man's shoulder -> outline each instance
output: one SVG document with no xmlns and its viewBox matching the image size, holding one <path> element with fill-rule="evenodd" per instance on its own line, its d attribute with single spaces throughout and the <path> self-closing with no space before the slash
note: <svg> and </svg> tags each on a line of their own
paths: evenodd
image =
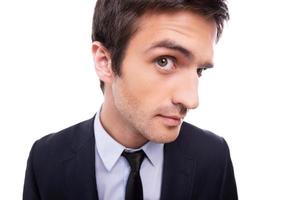
<svg viewBox="0 0 300 200">
<path fill-rule="evenodd" d="M 89 119 L 68 127 L 55 133 L 47 134 L 49 135 L 44 136 L 36 141 L 33 146 L 32 149 L 37 155 L 54 157 L 64 157 L 64 154 L 68 154 L 73 151 L 77 151 L 75 150 L 81 147 L 79 146 L 86 141 L 92 138 L 93 134 L 93 121 L 94 117 Z"/>
<path fill-rule="evenodd" d="M 186 122 L 184 122 L 181 127 L 180 134 L 176 142 L 181 150 L 187 154 L 192 156 L 193 157 L 197 156 L 198 155 L 203 157 L 204 156 L 213 156 L 211 157 L 217 156 L 221 156 L 228 151 L 228 146 L 224 138 L 219 136 L 216 134 L 210 131 L 202 129 Z"/>
<path fill-rule="evenodd" d="M 201 145 L 203 143 L 205 143 L 209 145 L 217 145 L 223 143 L 224 139 L 216 134 L 210 131 L 203 129 L 202 129 L 191 124 L 186 122 L 183 122 L 180 132 L 180 138 L 182 141 L 183 142 L 188 142 L 195 143 L 199 144 L 200 141 Z"/>
</svg>

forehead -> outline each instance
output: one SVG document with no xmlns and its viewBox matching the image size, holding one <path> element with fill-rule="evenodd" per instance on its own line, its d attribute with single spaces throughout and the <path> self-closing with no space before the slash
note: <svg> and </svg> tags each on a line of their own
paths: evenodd
<svg viewBox="0 0 300 200">
<path fill-rule="evenodd" d="M 150 47 L 150 46 L 163 40 L 168 40 L 174 41 L 181 46 L 187 49 L 194 54 L 196 58 L 206 57 L 207 58 L 212 57 L 213 53 L 213 48 L 216 41 L 216 36 L 217 30 L 215 22 L 207 19 L 200 15 L 190 11 L 178 11 L 176 12 L 156 13 L 152 12 L 144 14 L 138 21 L 137 26 L 137 30 L 131 39 L 129 43 L 136 47 L 141 46 L 146 49 Z"/>
</svg>

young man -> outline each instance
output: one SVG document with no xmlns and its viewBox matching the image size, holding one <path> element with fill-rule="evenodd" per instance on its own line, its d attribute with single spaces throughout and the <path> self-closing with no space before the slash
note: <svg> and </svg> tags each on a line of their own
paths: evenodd
<svg viewBox="0 0 300 200">
<path fill-rule="evenodd" d="M 198 81 L 203 70 L 213 66 L 213 54 L 214 46 L 221 34 L 224 20 L 228 19 L 227 6 L 223 0 L 105 0 L 97 0 L 93 21 L 92 48 L 96 72 L 100 80 L 104 96 L 104 101 L 101 108 L 93 118 L 41 139 L 33 145 L 28 161 L 24 189 L 23 200 L 94 200 L 98 199 L 115 200 L 123 199 L 130 200 L 140 199 L 189 200 L 237 200 L 237 193 L 233 170 L 228 147 L 224 139 L 218 136 L 182 121 L 188 110 L 198 107 Z"/>
</svg>

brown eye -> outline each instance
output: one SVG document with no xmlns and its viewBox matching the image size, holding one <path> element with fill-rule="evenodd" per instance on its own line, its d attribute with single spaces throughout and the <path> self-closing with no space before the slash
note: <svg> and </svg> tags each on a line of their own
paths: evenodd
<svg viewBox="0 0 300 200">
<path fill-rule="evenodd" d="M 168 63 L 168 59 L 165 57 L 161 57 L 163 58 L 159 58 L 157 61 L 157 64 L 162 67 L 165 67 Z"/>
<path fill-rule="evenodd" d="M 166 71 L 172 71 L 175 67 L 175 62 L 174 58 L 173 58 L 169 56 L 164 56 L 157 58 L 155 61 L 155 65 L 160 69 Z"/>
</svg>

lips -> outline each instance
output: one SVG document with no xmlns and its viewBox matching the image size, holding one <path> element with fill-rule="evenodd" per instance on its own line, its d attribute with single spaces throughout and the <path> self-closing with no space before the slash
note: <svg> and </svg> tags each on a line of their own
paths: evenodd
<svg viewBox="0 0 300 200">
<path fill-rule="evenodd" d="M 183 117 L 175 115 L 160 115 L 162 114 L 158 115 L 158 117 L 160 117 L 163 123 L 168 126 L 176 126 L 180 125 Z"/>
<path fill-rule="evenodd" d="M 180 120 L 182 118 L 178 116 L 173 116 L 161 115 L 163 117 L 172 119 L 176 120 Z"/>
</svg>

